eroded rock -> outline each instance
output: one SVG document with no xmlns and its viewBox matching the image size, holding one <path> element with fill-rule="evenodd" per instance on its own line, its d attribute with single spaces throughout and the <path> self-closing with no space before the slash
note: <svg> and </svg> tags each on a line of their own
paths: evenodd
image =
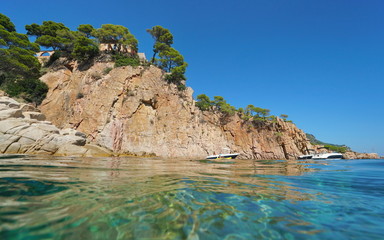
<svg viewBox="0 0 384 240">
<path fill-rule="evenodd" d="M 24 104 L 20 104 L 16 101 L 4 96 L 0 96 L 0 153 L 14 154 L 18 153 L 39 154 L 47 154 L 73 156 L 90 156 L 93 154 L 103 156 L 111 156 L 112 152 L 104 148 L 92 145 L 93 144 L 87 144 L 86 135 L 78 131 L 71 129 L 60 130 L 50 122 L 45 120 L 45 116 L 32 106 Z"/>
<path fill-rule="evenodd" d="M 293 124 L 285 122 L 280 119 L 270 126 L 251 126 L 243 121 L 238 115 L 224 119 L 218 114 L 200 111 L 195 105 L 193 98 L 193 91 L 190 87 L 183 91 L 179 91 L 176 85 L 170 84 L 163 79 L 164 73 L 159 69 L 153 66 L 147 68 L 126 66 L 112 69 L 107 75 L 99 74 L 97 80 L 93 76 L 97 73 L 102 73 L 111 63 L 98 62 L 85 71 L 80 70 L 75 66 L 70 72 L 65 69 L 50 72 L 41 78 L 49 87 L 48 97 L 43 102 L 40 108 L 47 118 L 60 128 L 74 128 L 88 136 L 88 141 L 104 147 L 118 154 L 132 153 L 137 154 L 153 154 L 157 156 L 168 157 L 203 158 L 208 155 L 225 151 L 229 148 L 233 151 L 240 153 L 242 158 L 269 159 L 292 159 L 304 153 L 311 146 L 304 133 Z M 80 92 L 82 98 L 77 97 Z M 276 136 L 277 132 L 282 136 Z"/>
</svg>

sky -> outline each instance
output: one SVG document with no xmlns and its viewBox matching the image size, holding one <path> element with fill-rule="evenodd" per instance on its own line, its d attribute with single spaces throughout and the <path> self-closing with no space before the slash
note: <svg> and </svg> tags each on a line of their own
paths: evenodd
<svg viewBox="0 0 384 240">
<path fill-rule="evenodd" d="M 375 152 L 384 155 L 384 1 L 380 0 L 206 0 L 142 0 L 138 1 L 124 0 L 93 1 L 85 0 L 48 1 L 44 0 L 14 0 L 1 2 L 0 12 L 8 16 L 15 25 L 18 32 L 25 33 L 25 25 L 49 20 L 63 23 L 73 31 L 81 24 L 90 24 L 97 28 L 104 24 L 124 25 L 139 40 L 139 52 L 144 52 L 149 59 L 152 55 L 153 40 L 146 30 L 156 25 L 160 25 L 170 30 L 174 37 L 173 47 L 181 53 L 188 64 L 187 73 L 187 85 L 194 90 L 194 96 L 205 94 L 212 98 L 220 95 L 231 105 L 244 108 L 249 104 L 269 109 L 273 115 L 285 114 L 304 132 L 314 134 L 320 141 L 337 144 L 344 144 L 359 152 Z"/>
</svg>

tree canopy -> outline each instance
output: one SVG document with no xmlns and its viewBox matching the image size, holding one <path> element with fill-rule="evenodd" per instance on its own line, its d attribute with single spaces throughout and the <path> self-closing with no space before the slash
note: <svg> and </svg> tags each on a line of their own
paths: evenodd
<svg viewBox="0 0 384 240">
<path fill-rule="evenodd" d="M 196 106 L 201 110 L 204 111 L 206 111 L 210 109 L 212 105 L 212 103 L 210 99 L 207 95 L 203 94 L 201 94 L 197 96 Z"/>
<path fill-rule="evenodd" d="M 92 25 L 88 24 L 81 24 L 83 25 L 79 25 L 79 28 L 78 26 L 77 30 L 85 35 L 85 37 L 90 38 L 92 37 L 92 32 L 94 31 L 94 27 Z"/>
<path fill-rule="evenodd" d="M 155 58 L 158 53 L 167 49 L 173 44 L 173 36 L 168 29 L 166 29 L 161 26 L 155 26 L 151 28 L 153 29 L 147 29 L 147 32 L 151 35 L 155 42 L 153 48 L 154 54 L 151 60 L 152 64 L 155 60 Z"/>
<path fill-rule="evenodd" d="M 264 122 L 271 122 L 273 123 L 277 121 L 277 117 L 273 115 L 270 115 L 270 110 L 264 108 L 256 107 L 250 103 L 245 109 L 241 108 L 237 109 L 233 106 L 226 102 L 224 98 L 220 96 L 214 96 L 214 100 L 211 100 L 206 94 L 201 94 L 196 97 L 196 105 L 200 110 L 205 111 L 217 111 L 222 113 L 224 117 L 231 116 L 237 113 L 242 119 L 246 121 L 250 121 L 258 124 Z M 284 121 L 289 122 L 293 121 L 287 121 L 288 115 L 284 114 L 279 115 Z"/>
<path fill-rule="evenodd" d="M 9 74 L 13 76 L 32 77 L 38 77 L 39 73 L 40 65 L 38 61 L 34 56 L 35 52 L 39 51 L 39 47 L 36 43 L 31 43 L 28 38 L 25 34 L 21 34 L 16 32 L 13 24 L 9 19 L 9 18 L 2 14 L 0 14 L 0 75 Z M 5 26 L 1 25 L 5 23 Z"/>
<path fill-rule="evenodd" d="M 16 96 L 24 98 L 25 100 L 39 104 L 43 100 L 48 89 L 46 85 L 38 79 L 40 76 L 40 64 L 34 55 L 36 51 L 40 51 L 38 44 L 30 42 L 27 35 L 18 33 L 16 31 L 14 25 L 8 17 L 0 13 L 0 87 L 12 97 Z"/>
<path fill-rule="evenodd" d="M 181 89 L 186 88 L 182 81 L 186 80 L 185 73 L 187 66 L 188 66 L 186 62 L 184 62 L 184 57 L 175 49 L 171 46 L 173 43 L 173 36 L 168 29 L 166 29 L 161 26 L 155 26 L 150 29 L 147 29 L 147 32 L 151 35 L 154 40 L 153 51 L 154 53 L 151 62 L 155 64 L 168 73 L 170 73 L 166 75 L 166 80 L 177 85 Z M 158 53 L 159 58 L 155 58 Z"/>
<path fill-rule="evenodd" d="M 16 31 L 15 26 L 8 17 L 0 13 L 0 25 L 4 27 L 8 32 L 14 32 Z"/>
<path fill-rule="evenodd" d="M 92 26 L 88 24 L 79 26 L 79 31 L 72 31 L 62 23 L 58 23 L 51 21 L 44 21 L 42 25 L 39 25 L 34 23 L 30 25 L 26 25 L 27 34 L 32 36 L 36 36 L 36 43 L 42 46 L 47 48 L 51 48 L 56 51 L 61 51 L 65 57 L 72 57 L 80 61 L 84 61 L 93 57 L 97 55 L 99 51 L 98 46 L 94 40 L 90 39 L 91 33 L 94 30 Z"/>
<path fill-rule="evenodd" d="M 108 24 L 104 24 L 101 28 L 97 29 L 94 29 L 91 34 L 97 38 L 98 38 L 99 42 L 101 43 L 116 44 L 120 44 L 119 48 L 121 45 L 125 45 L 129 46 L 135 51 L 137 51 L 138 47 L 138 42 L 136 38 L 129 31 L 126 27 L 119 25 Z"/>
<path fill-rule="evenodd" d="M 27 31 L 27 35 L 36 36 L 36 43 L 44 47 L 51 48 L 54 50 L 58 49 L 63 50 L 66 44 L 71 40 L 69 36 L 70 32 L 70 29 L 66 27 L 63 23 L 58 23 L 51 21 L 44 21 L 42 25 L 39 25 L 34 23 L 30 25 L 26 25 L 25 28 Z"/>
<path fill-rule="evenodd" d="M 197 96 L 196 106 L 201 110 L 204 111 L 212 110 L 216 110 L 222 113 L 226 116 L 231 116 L 236 113 L 236 108 L 227 103 L 222 96 L 214 96 L 214 100 L 212 102 L 210 99 L 207 95 L 203 94 L 201 94 Z"/>
</svg>

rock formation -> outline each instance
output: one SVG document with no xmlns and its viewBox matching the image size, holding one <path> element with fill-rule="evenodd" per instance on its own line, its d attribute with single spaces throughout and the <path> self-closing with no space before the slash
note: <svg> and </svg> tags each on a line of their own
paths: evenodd
<svg viewBox="0 0 384 240">
<path fill-rule="evenodd" d="M 0 96 L 0 153 L 12 154 L 17 153 L 40 154 L 49 154 L 59 156 L 64 156 L 68 155 L 75 156 L 111 156 L 112 152 L 104 148 L 91 144 L 86 144 L 86 135 L 73 129 L 68 129 L 60 130 L 49 122 L 45 120 L 45 116 L 32 106 L 27 104 L 21 104 L 13 99 L 5 96 Z"/>
<path fill-rule="evenodd" d="M 343 155 L 345 159 L 378 159 L 380 158 L 378 154 L 376 153 L 365 153 L 351 152 L 347 152 L 343 154 Z"/>
<path fill-rule="evenodd" d="M 267 159 L 292 159 L 306 152 L 311 146 L 304 133 L 293 124 L 279 119 L 275 123 L 255 125 L 244 121 L 237 115 L 225 119 L 220 113 L 204 112 L 195 107 L 195 102 L 192 96 L 193 90 L 189 87 L 184 91 L 179 91 L 176 86 L 164 81 L 164 73 L 154 66 L 133 68 L 129 66 L 114 68 L 112 62 L 97 62 L 85 70 L 74 62 L 58 65 L 41 78 L 49 87 L 49 91 L 40 108 L 48 120 L 60 128 L 70 128 L 75 129 L 86 134 L 88 141 L 107 148 L 116 153 L 121 154 L 153 155 L 165 157 L 203 158 L 208 155 L 225 152 L 225 148 L 230 149 L 234 152 L 239 152 L 241 158 Z"/>
</svg>

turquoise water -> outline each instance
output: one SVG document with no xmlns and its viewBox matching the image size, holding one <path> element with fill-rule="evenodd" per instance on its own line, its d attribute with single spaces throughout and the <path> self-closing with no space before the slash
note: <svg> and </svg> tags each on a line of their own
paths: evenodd
<svg viewBox="0 0 384 240">
<path fill-rule="evenodd" d="M 0 239 L 194 239 L 383 239 L 384 223 L 384 160 L 359 160 L 299 161 L 290 162 L 282 161 L 241 160 L 220 161 L 192 160 L 169 160 L 138 158 L 61 158 L 26 156 L 15 156 L 11 158 L 0 155 Z"/>
</svg>

